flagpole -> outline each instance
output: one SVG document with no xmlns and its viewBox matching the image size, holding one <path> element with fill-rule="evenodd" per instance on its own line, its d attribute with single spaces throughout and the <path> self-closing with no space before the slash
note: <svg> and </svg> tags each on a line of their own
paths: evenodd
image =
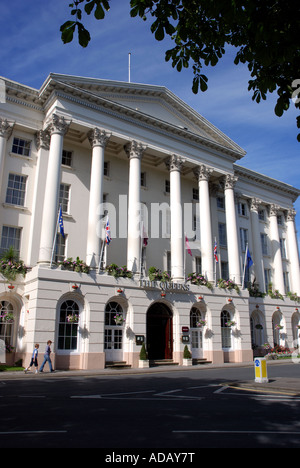
<svg viewBox="0 0 300 468">
<path fill-rule="evenodd" d="M 245 277 L 246 266 L 247 256 L 248 246 L 248 242 L 246 245 L 245 257 L 244 262 L 243 277 L 242 285 L 242 289 L 245 289 L 244 285 Z"/>
<path fill-rule="evenodd" d="M 51 257 L 50 269 L 51 268 L 52 268 L 54 254 L 54 250 L 56 245 L 57 234 L 59 222 L 59 210 L 58 212 L 56 227 L 53 241 L 53 243 Z"/>
<path fill-rule="evenodd" d="M 143 258 L 143 237 L 144 227 L 143 220 L 140 224 L 140 279 L 142 278 L 142 274 Z"/>
<path fill-rule="evenodd" d="M 100 273 L 101 269 L 101 265 L 103 256 L 104 255 L 105 239 L 105 235 L 103 240 L 103 237 L 102 239 L 102 243 L 100 256 L 99 261 L 98 269 L 98 273 Z M 106 226 L 108 219 L 108 215 L 107 213 L 106 223 L 105 221 L 105 226 Z"/>
</svg>

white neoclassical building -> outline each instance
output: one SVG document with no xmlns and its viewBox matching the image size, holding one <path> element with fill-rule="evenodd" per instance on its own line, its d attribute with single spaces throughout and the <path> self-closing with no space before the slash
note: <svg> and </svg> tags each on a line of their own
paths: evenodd
<svg viewBox="0 0 300 468">
<path fill-rule="evenodd" d="M 6 359 L 28 361 L 36 342 L 42 350 L 49 339 L 52 343 L 54 365 L 58 369 L 100 369 L 112 362 L 123 362 L 134 367 L 138 366 L 141 343 L 145 342 L 150 361 L 172 362 L 181 364 L 185 345 L 189 347 L 195 362 L 243 362 L 262 352 L 265 343 L 293 348 L 298 345 L 300 318 L 298 299 L 300 295 L 299 262 L 294 205 L 300 191 L 289 185 L 244 168 L 237 163 L 246 154 L 239 146 L 164 87 L 54 74 L 50 74 L 39 90 L 2 78 L 0 112 L 0 176 L 1 180 L 0 227 L 1 255 L 12 246 L 28 269 L 25 276 L 19 275 L 12 282 L 3 274 L 0 280 L 0 339 L 12 352 L 6 354 Z"/>
</svg>

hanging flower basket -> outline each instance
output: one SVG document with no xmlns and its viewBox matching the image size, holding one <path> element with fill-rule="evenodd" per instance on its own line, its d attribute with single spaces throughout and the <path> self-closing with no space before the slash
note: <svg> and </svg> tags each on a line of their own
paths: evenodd
<svg viewBox="0 0 300 468">
<path fill-rule="evenodd" d="M 124 318 L 122 314 L 116 314 L 114 317 L 114 318 L 116 325 L 122 325 L 124 322 Z"/>
<path fill-rule="evenodd" d="M 77 284 L 73 284 L 72 287 L 73 290 L 77 290 L 78 289 L 78 285 Z"/>
<path fill-rule="evenodd" d="M 166 296 L 166 293 L 165 292 L 161 292 L 161 297 L 165 298 L 164 297 Z"/>
<path fill-rule="evenodd" d="M 68 323 L 76 323 L 74 324 L 78 323 L 79 319 L 79 316 L 76 314 L 70 314 L 72 315 L 68 315 L 67 318 Z"/>
<path fill-rule="evenodd" d="M 14 289 L 14 285 L 9 284 L 8 287 L 9 290 L 13 290 Z"/>
<path fill-rule="evenodd" d="M 9 312 L 7 313 L 2 314 L 4 315 L 0 315 L 0 316 L 3 320 L 4 322 L 9 323 L 13 323 L 14 321 L 14 317 L 13 313 Z"/>
<path fill-rule="evenodd" d="M 282 325 L 278 324 L 276 326 L 275 324 L 275 329 L 278 330 L 282 330 L 284 327 Z"/>
<path fill-rule="evenodd" d="M 226 326 L 229 327 L 235 326 L 236 324 L 236 322 L 231 320 L 230 319 L 227 323 L 226 321 Z"/>
<path fill-rule="evenodd" d="M 206 326 L 206 322 L 207 324 L 206 320 L 200 319 L 200 320 L 196 322 L 196 324 L 198 328 L 202 328 L 202 327 Z"/>
</svg>

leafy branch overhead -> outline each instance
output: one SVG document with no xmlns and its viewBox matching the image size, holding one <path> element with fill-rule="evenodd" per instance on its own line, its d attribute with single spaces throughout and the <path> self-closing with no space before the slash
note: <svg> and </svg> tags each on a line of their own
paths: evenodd
<svg viewBox="0 0 300 468">
<path fill-rule="evenodd" d="M 236 52 L 234 63 L 247 65 L 251 75 L 247 89 L 252 92 L 252 99 L 258 103 L 262 100 L 266 100 L 268 94 L 276 91 L 278 96 L 274 114 L 280 117 L 293 104 L 296 108 L 300 109 L 300 13 L 299 0 L 246 0 L 242 2 L 234 0 L 155 0 L 130 0 L 131 17 L 140 17 L 145 21 L 150 17 L 152 22 L 150 28 L 156 40 L 162 41 L 169 35 L 175 46 L 165 52 L 165 57 L 179 72 L 184 68 L 192 67 L 193 71 L 192 89 L 195 94 L 208 89 L 208 80 L 202 69 L 208 66 L 214 67 L 224 55 L 228 45 L 233 47 Z M 103 19 L 110 8 L 110 0 L 77 0 L 69 5 L 74 20 L 66 21 L 61 27 L 62 39 L 65 44 L 73 40 L 74 32 L 78 30 L 78 41 L 81 46 L 86 47 L 92 38 L 82 23 L 82 14 L 93 14 L 96 19 Z M 297 127 L 300 128 L 300 116 L 297 116 Z M 297 139 L 300 143 L 300 132 Z"/>
</svg>

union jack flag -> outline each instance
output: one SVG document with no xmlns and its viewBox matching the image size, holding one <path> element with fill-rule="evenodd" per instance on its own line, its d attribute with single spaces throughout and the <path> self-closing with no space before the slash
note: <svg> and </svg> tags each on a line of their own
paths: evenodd
<svg viewBox="0 0 300 468">
<path fill-rule="evenodd" d="M 214 256 L 216 263 L 218 263 L 218 259 L 217 248 L 217 243 L 215 240 L 214 249 Z"/>
<path fill-rule="evenodd" d="M 110 229 L 109 220 L 107 217 L 106 228 L 105 226 L 106 234 L 106 243 L 108 246 L 111 241 L 111 236 Z"/>
</svg>

